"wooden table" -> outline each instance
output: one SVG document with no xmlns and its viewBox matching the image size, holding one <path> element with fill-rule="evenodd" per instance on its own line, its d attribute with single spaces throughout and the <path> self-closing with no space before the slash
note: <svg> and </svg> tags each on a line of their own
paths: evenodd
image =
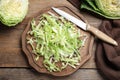
<svg viewBox="0 0 120 80">
<path fill-rule="evenodd" d="M 85 64 L 77 71 L 71 75 L 70 76 L 62 77 L 55 77 L 48 75 L 39 73 L 29 66 L 27 59 L 21 48 L 21 35 L 25 28 L 29 18 L 30 18 L 35 14 L 39 12 L 41 10 L 48 7 L 55 6 L 69 6 L 71 9 L 76 11 L 78 12 L 80 11 L 77 9 L 68 2 L 69 1 L 63 0 L 29 0 L 29 10 L 27 15 L 23 22 L 15 27 L 9 28 L 2 26 L 0 26 L 0 80 L 105 80 L 107 79 L 103 79 L 103 77 L 99 74 L 99 70 L 96 68 L 94 58 L 95 50 L 95 46 L 97 45 L 94 45 L 92 56 L 90 60 Z M 97 18 L 90 14 L 85 12 L 79 12 L 85 16 L 84 17 L 88 20 L 88 21 L 90 24 L 96 26 L 94 27 L 98 27 L 101 23 L 101 19 Z"/>
</svg>

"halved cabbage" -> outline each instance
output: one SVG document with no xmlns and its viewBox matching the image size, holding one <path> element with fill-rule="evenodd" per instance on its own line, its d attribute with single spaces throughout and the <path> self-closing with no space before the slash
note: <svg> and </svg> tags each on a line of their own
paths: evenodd
<svg viewBox="0 0 120 80">
<path fill-rule="evenodd" d="M 28 0 L 0 0 L 0 21 L 5 25 L 10 26 L 14 26 L 22 21 L 25 17 L 27 13 L 28 9 Z"/>
<path fill-rule="evenodd" d="M 120 0 L 84 0 L 82 4 L 81 3 L 81 8 L 82 8 L 92 11 L 105 17 L 105 18 L 114 19 L 120 19 Z"/>
<path fill-rule="evenodd" d="M 105 14 L 109 16 L 113 16 L 114 18 L 114 16 L 118 17 L 116 16 L 120 17 L 120 0 L 95 0 L 96 2 L 96 4 L 101 11 Z"/>
</svg>

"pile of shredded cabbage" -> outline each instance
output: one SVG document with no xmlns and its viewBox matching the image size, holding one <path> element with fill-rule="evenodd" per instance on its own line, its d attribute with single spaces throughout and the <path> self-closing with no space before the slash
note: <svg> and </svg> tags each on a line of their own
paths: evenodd
<svg viewBox="0 0 120 80">
<path fill-rule="evenodd" d="M 74 68 L 76 68 L 77 64 L 78 66 L 81 59 L 81 57 L 79 51 L 80 47 L 82 47 L 83 43 L 83 42 L 80 38 L 80 30 L 75 28 L 75 25 L 69 21 L 68 21 L 62 17 L 58 16 L 56 16 L 52 13 L 49 14 L 45 13 L 41 16 L 40 17 L 38 25 L 36 20 L 35 22 L 34 18 L 31 22 L 31 29 L 28 33 L 31 37 L 27 38 L 27 43 L 30 44 L 33 50 L 33 53 L 36 54 L 37 57 L 34 59 L 38 60 L 41 55 L 44 59 L 43 60 L 43 64 L 47 70 L 51 72 L 60 71 L 64 69 L 68 66 L 70 66 Z M 37 45 L 34 45 L 35 44 Z"/>
</svg>

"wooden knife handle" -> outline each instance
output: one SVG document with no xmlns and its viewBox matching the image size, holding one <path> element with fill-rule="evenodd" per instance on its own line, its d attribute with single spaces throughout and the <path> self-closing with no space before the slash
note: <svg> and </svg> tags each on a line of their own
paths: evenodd
<svg viewBox="0 0 120 80">
<path fill-rule="evenodd" d="M 95 36 L 104 41 L 114 45 L 117 46 L 118 46 L 118 43 L 110 37 L 108 36 L 107 35 L 96 28 L 93 27 L 89 25 L 87 27 L 87 31 L 88 31 L 94 34 Z"/>
</svg>

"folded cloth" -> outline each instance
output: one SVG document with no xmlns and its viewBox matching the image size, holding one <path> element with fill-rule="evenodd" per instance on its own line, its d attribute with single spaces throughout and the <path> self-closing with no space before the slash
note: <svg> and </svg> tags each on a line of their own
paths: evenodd
<svg viewBox="0 0 120 80">
<path fill-rule="evenodd" d="M 104 42 L 100 40 L 98 41 L 98 45 L 97 45 L 95 58 L 96 64 L 97 66 L 104 75 L 110 80 L 120 80 L 120 20 L 115 20 L 107 21 L 109 20 L 104 20 L 100 27 L 100 30 L 108 35 L 114 39 L 118 42 L 118 46 L 114 46 Z"/>
<path fill-rule="evenodd" d="M 95 54 L 95 60 L 97 68 L 99 69 L 102 74 L 100 75 L 104 75 L 108 80 L 120 80 L 120 20 L 103 20 L 103 22 L 99 28 L 102 32 L 106 33 L 106 34 L 114 39 L 118 42 L 118 46 L 114 46 L 110 44 L 104 42 L 100 40 L 98 40 L 98 43 Z M 80 9 L 80 4 L 81 0 L 67 0 L 71 3 L 77 8 Z"/>
</svg>

